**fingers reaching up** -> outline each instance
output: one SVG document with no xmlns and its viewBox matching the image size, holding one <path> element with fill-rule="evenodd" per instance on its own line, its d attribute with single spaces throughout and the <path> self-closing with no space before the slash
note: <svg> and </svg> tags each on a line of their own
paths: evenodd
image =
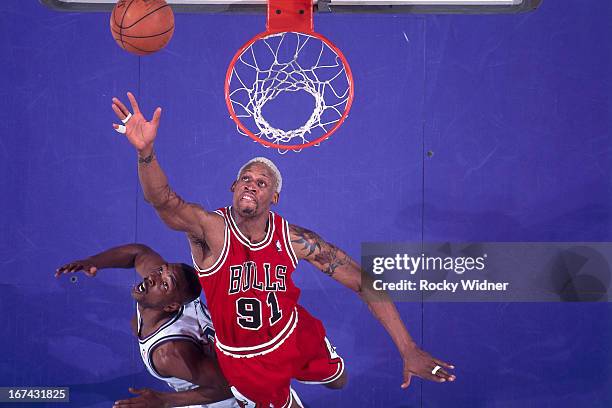
<svg viewBox="0 0 612 408">
<path fill-rule="evenodd" d="M 124 124 L 113 124 L 113 128 L 118 132 L 125 135 L 130 142 L 139 152 L 151 149 L 158 129 L 162 110 L 158 107 L 154 112 L 151 121 L 147 121 L 142 114 L 138 103 L 134 95 L 130 91 L 127 94 L 133 112 L 130 111 L 123 102 L 116 97 L 112 98 L 112 109 L 117 117 Z"/>
<path fill-rule="evenodd" d="M 118 118 L 123 121 L 130 113 L 130 112 L 127 108 L 118 98 L 115 97 L 111 99 L 113 103 L 112 107 Z"/>
<path fill-rule="evenodd" d="M 127 94 L 129 100 L 133 110 L 134 114 L 140 113 L 139 105 L 134 96 L 131 92 L 128 91 Z"/>
<path fill-rule="evenodd" d="M 157 127 L 159 124 L 160 119 L 162 110 L 161 107 L 158 107 L 154 112 L 153 117 L 151 122 Z"/>
</svg>

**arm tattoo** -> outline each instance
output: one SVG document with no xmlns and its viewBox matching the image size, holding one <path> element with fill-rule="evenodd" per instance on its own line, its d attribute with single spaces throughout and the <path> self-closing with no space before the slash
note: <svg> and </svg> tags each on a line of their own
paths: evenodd
<svg viewBox="0 0 612 408">
<path fill-rule="evenodd" d="M 139 156 L 138 159 L 138 163 L 141 164 L 149 164 L 152 162 L 155 157 L 155 155 L 153 151 L 152 150 L 151 154 L 143 158 Z"/>
<path fill-rule="evenodd" d="M 292 233 L 295 235 L 291 242 L 302 246 L 302 250 L 307 253 L 303 256 L 310 259 L 321 266 L 321 270 L 329 276 L 333 275 L 338 267 L 348 264 L 350 260 L 348 256 L 342 252 L 335 246 L 324 241 L 315 233 L 306 229 L 291 224 L 290 228 Z M 310 257 L 314 254 L 314 258 Z"/>
<path fill-rule="evenodd" d="M 309 252 L 304 257 L 308 257 L 316 251 L 321 251 L 321 239 L 318 235 L 313 232 L 303 228 L 291 224 L 290 229 L 296 236 L 291 242 L 302 245 L 302 250 Z"/>
<path fill-rule="evenodd" d="M 339 249 L 332 244 L 327 244 L 323 250 L 319 254 L 315 255 L 315 262 L 320 263 L 325 269 L 322 271 L 331 277 L 335 272 L 336 268 L 345 265 L 349 263 L 349 257 L 345 254 L 339 253 Z"/>
</svg>

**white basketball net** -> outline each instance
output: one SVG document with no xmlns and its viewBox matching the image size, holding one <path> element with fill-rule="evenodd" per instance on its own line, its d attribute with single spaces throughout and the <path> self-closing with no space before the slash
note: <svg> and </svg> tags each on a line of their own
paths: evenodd
<svg viewBox="0 0 612 408">
<path fill-rule="evenodd" d="M 240 122 L 256 136 L 260 139 L 283 145 L 301 145 L 325 135 L 341 119 L 349 101 L 351 83 L 342 60 L 328 44 L 319 38 L 308 34 L 293 32 L 284 32 L 264 37 L 256 41 L 243 51 L 235 63 L 230 76 L 229 99 Z M 267 120 L 262 113 L 264 106 L 285 92 L 294 93 L 300 91 L 308 92 L 314 99 L 314 110 L 306 122 L 294 129 L 286 130 L 273 126 L 274 118 Z M 246 135 L 239 127 L 239 132 Z"/>
</svg>

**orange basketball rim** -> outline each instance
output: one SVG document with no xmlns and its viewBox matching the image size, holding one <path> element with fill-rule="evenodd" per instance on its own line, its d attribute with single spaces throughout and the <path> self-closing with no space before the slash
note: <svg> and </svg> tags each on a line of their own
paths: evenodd
<svg viewBox="0 0 612 408">
<path fill-rule="evenodd" d="M 267 31 L 258 34 L 240 48 L 231 61 L 226 74 L 225 87 L 226 104 L 232 119 L 236 122 L 238 131 L 267 147 L 277 148 L 281 153 L 290 150 L 296 151 L 318 144 L 332 135 L 342 124 L 347 117 L 351 107 L 354 94 L 354 84 L 349 64 L 342 52 L 328 39 L 313 30 L 313 0 L 267 0 Z M 281 93 L 303 91 L 310 93 L 315 100 L 313 113 L 304 124 L 294 129 L 286 130 L 275 127 L 263 116 L 262 107 Z M 284 51 L 288 58 L 280 56 L 284 47 L 290 49 Z"/>
</svg>

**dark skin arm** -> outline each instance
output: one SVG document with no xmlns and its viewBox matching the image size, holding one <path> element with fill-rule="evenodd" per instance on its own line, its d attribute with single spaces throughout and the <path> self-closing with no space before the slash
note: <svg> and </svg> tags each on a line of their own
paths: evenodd
<svg viewBox="0 0 612 408">
<path fill-rule="evenodd" d="M 150 248 L 141 244 L 134 243 L 115 247 L 81 260 L 76 260 L 61 266 L 56 270 L 55 277 L 74 272 L 83 271 L 87 276 L 94 277 L 99 269 L 112 268 L 123 268 L 128 269 L 135 268 L 141 277 L 145 277 L 150 271 L 166 263 L 161 256 Z"/>
<path fill-rule="evenodd" d="M 232 397 L 229 387 L 223 376 L 215 359 L 204 350 L 189 341 L 173 341 L 160 345 L 153 353 L 153 362 L 157 371 L 164 376 L 170 376 L 183 379 L 200 386 L 194 390 L 184 391 L 176 393 L 163 393 L 147 389 L 141 390 L 129 389 L 139 397 L 117 401 L 114 406 L 118 408 L 129 407 L 172 407 L 196 404 L 205 404 L 224 400 Z"/>
<path fill-rule="evenodd" d="M 206 267 L 207 258 L 215 259 L 223 245 L 224 222 L 223 218 L 212 212 L 208 212 L 198 204 L 186 202 L 170 187 L 167 177 L 161 168 L 154 152 L 154 145 L 161 115 L 161 108 L 156 108 L 151 121 L 147 121 L 141 112 L 134 95 L 128 92 L 128 97 L 133 111 L 132 116 L 125 125 L 125 136 L 138 153 L 138 168 L 139 178 L 144 194 L 145 200 L 153 206 L 162 220 L 169 228 L 187 233 L 192 252 L 197 263 L 202 267 Z M 117 98 L 112 98 L 112 108 L 118 118 L 123 121 L 130 113 L 127 107 Z M 113 128 L 118 129 L 119 125 L 115 124 Z"/>
<path fill-rule="evenodd" d="M 170 187 L 166 176 L 159 164 L 154 153 L 154 144 L 161 115 L 161 108 L 156 108 L 151 121 L 147 121 L 141 112 L 134 95 L 129 92 L 127 94 L 133 112 L 132 116 L 125 125 L 125 136 L 138 152 L 138 170 L 140 182 L 143 189 L 145 200 L 152 205 L 164 223 L 172 229 L 184 232 L 203 241 L 207 232 L 216 231 L 223 234 L 223 220 L 215 214 L 207 211 L 199 205 L 186 202 Z M 126 106 L 117 98 L 112 98 L 112 109 L 120 120 L 124 120 L 130 112 Z M 115 130 L 120 126 L 115 124 Z"/>
<path fill-rule="evenodd" d="M 343 251 L 334 245 L 323 240 L 320 236 L 313 232 L 295 225 L 290 225 L 290 237 L 293 248 L 299 259 L 305 259 L 317 268 L 343 285 L 353 290 L 366 304 L 371 312 L 380 322 L 394 342 L 404 362 L 404 367 L 402 388 L 408 388 L 413 374 L 423 378 L 436 382 L 455 381 L 455 376 L 449 373 L 444 369 L 454 369 L 452 365 L 433 357 L 418 347 L 407 331 L 400 317 L 394 304 L 385 292 L 374 290 L 371 277 L 361 271 L 360 266 Z M 430 374 L 436 365 L 443 367 L 435 375 Z"/>
</svg>

